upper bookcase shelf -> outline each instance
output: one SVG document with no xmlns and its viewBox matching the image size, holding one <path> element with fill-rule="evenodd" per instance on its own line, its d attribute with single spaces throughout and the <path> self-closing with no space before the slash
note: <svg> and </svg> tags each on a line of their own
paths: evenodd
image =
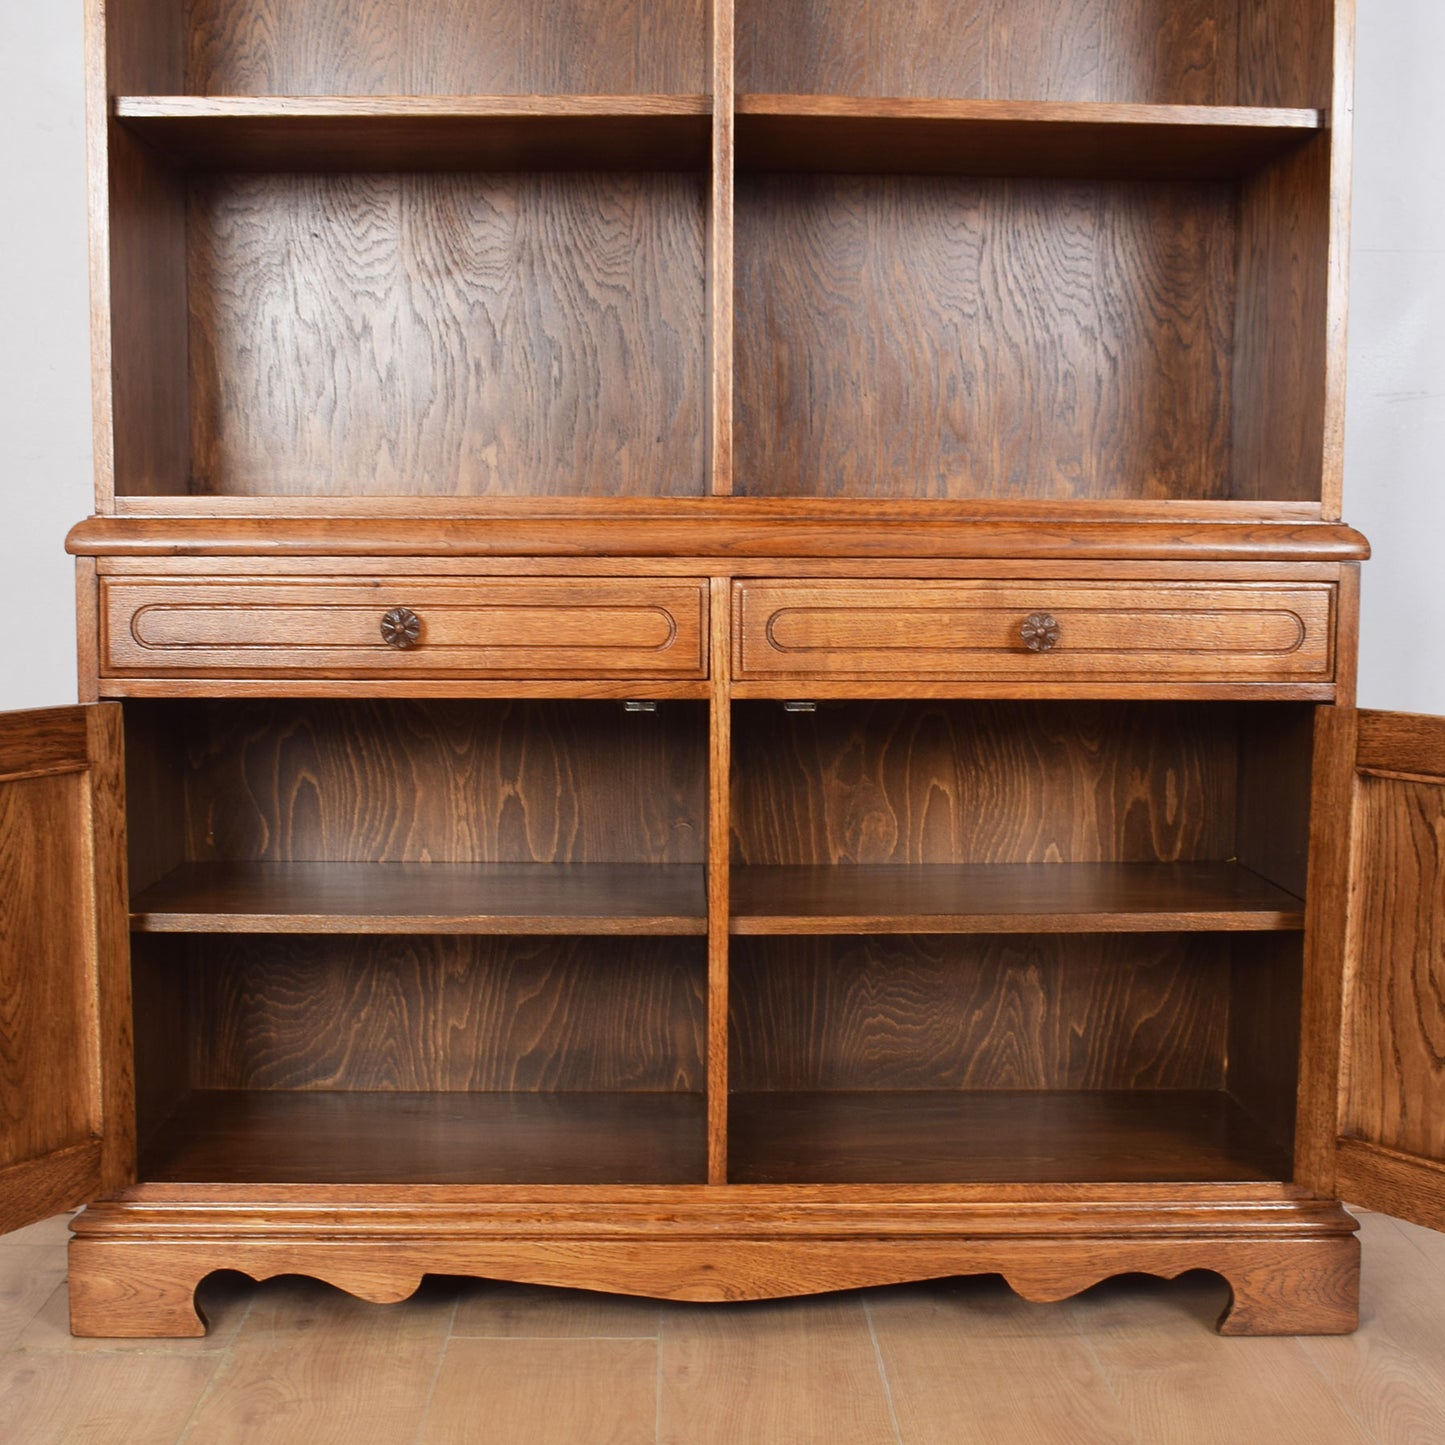
<svg viewBox="0 0 1445 1445">
<path fill-rule="evenodd" d="M 1323 128 L 1324 118 L 1318 110 L 1224 106 L 927 99 L 883 99 L 842 96 L 743 94 L 737 98 L 737 152 L 740 169 L 764 171 L 810 171 L 1127 179 L 1223 179 L 1245 175 L 1295 149 Z"/>
<path fill-rule="evenodd" d="M 705 168 L 709 160 L 712 102 L 707 95 L 552 95 L 544 96 L 378 97 L 122 96 L 114 101 L 114 115 L 126 128 L 169 157 L 189 166 L 243 171 L 422 171 L 571 169 L 683 170 Z"/>
</svg>

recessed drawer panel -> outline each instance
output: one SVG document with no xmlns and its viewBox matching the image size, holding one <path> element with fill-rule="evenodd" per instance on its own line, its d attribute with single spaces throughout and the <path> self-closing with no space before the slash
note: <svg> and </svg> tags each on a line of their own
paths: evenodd
<svg viewBox="0 0 1445 1445">
<path fill-rule="evenodd" d="M 696 680 L 706 675 L 706 583 L 637 579 L 548 579 L 532 582 L 480 579 L 453 582 L 406 578 L 225 581 L 105 578 L 101 587 L 102 670 L 105 675 L 203 675 L 417 676 L 524 678 L 646 676 Z"/>
<path fill-rule="evenodd" d="M 1007 582 L 812 583 L 803 581 L 744 581 L 735 590 L 735 671 L 740 680 L 780 678 L 1138 682 L 1328 682 L 1333 678 L 1332 622 L 1334 584 Z"/>
</svg>

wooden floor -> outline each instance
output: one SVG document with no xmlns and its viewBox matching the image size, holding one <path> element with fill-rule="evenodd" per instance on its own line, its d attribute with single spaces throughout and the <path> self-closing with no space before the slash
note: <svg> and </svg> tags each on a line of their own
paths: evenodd
<svg viewBox="0 0 1445 1445">
<path fill-rule="evenodd" d="M 671 1445 L 882 1445 L 887 1442 L 1185 1445 L 1295 1445 L 1436 1445 L 1445 1440 L 1445 1237 L 1366 1215 L 1364 1325 L 1353 1338 L 1223 1340 L 1209 1329 L 1224 1302 L 1224 1286 L 1208 1275 L 1169 1284 L 1139 1278 L 1110 1282 L 1067 1304 L 1040 1307 L 1016 1300 L 997 1279 L 965 1280 L 733 1308 L 686 1306 L 440 1279 L 400 1306 L 373 1307 L 306 1280 L 252 1283 L 218 1277 L 202 1288 L 213 1331 L 204 1341 L 73 1341 L 65 1331 L 63 1218 L 0 1239 L 0 1430 L 5 1445 L 287 1444 L 408 1445 L 667 1442 Z"/>
</svg>

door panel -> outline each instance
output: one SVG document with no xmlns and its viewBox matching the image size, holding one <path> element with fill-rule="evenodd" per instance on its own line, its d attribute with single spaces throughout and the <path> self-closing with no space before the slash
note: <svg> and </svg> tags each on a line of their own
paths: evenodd
<svg viewBox="0 0 1445 1445">
<path fill-rule="evenodd" d="M 1315 1164 L 1333 1168 L 1332 1190 L 1346 1200 L 1445 1229 L 1445 720 L 1381 713 L 1324 711 L 1319 738 L 1320 775 L 1315 798 L 1315 863 L 1337 874 L 1311 896 L 1309 989 L 1315 1009 L 1315 1042 L 1330 1010 L 1319 995 L 1333 987 L 1337 1017 L 1333 1090 L 1326 1073 L 1306 1087 L 1314 1104 Z M 1325 1141 L 1320 1128 L 1329 1114 L 1333 1137 Z"/>
<path fill-rule="evenodd" d="M 0 715 L 0 1233 L 57 1212 L 131 1180 L 134 1166 L 128 951 L 122 819 L 120 708 L 110 705 Z"/>
</svg>

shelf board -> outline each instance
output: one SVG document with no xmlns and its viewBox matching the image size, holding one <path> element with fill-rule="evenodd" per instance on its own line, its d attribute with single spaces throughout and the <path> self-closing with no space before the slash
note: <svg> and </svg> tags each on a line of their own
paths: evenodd
<svg viewBox="0 0 1445 1445">
<path fill-rule="evenodd" d="M 743 170 L 1123 179 L 1225 179 L 1249 174 L 1299 146 L 1323 129 L 1323 113 L 1310 109 L 971 100 L 892 99 L 742 93 L 736 101 L 737 164 Z"/>
<path fill-rule="evenodd" d="M 729 1180 L 743 1184 L 1044 1183 L 1186 1183 L 1288 1179 L 1289 1154 L 1221 1091 L 964 1091 L 739 1093 L 730 1100 Z"/>
<path fill-rule="evenodd" d="M 551 95 L 429 98 L 120 96 L 113 103 L 117 121 L 163 154 L 186 166 L 241 171 L 494 171 L 552 169 L 705 170 L 710 160 L 712 100 L 706 95 L 627 96 Z"/>
<path fill-rule="evenodd" d="M 158 1129 L 140 1155 L 140 1179 L 163 1183 L 482 1184 L 643 1184 L 703 1183 L 706 1179 L 705 1108 L 700 1093 L 444 1093 L 256 1091 L 194 1091 Z"/>
<path fill-rule="evenodd" d="M 1087 864 L 734 866 L 731 872 L 732 903 L 731 932 L 736 934 L 1045 933 L 1302 930 L 1303 901 L 1236 863 L 1197 862 L 1164 864 Z"/>
<path fill-rule="evenodd" d="M 147 933 L 554 934 L 706 935 L 706 885 L 703 865 L 498 863 L 456 864 L 410 863 L 245 863 L 184 864 L 132 899 L 131 929 Z"/>
</svg>

